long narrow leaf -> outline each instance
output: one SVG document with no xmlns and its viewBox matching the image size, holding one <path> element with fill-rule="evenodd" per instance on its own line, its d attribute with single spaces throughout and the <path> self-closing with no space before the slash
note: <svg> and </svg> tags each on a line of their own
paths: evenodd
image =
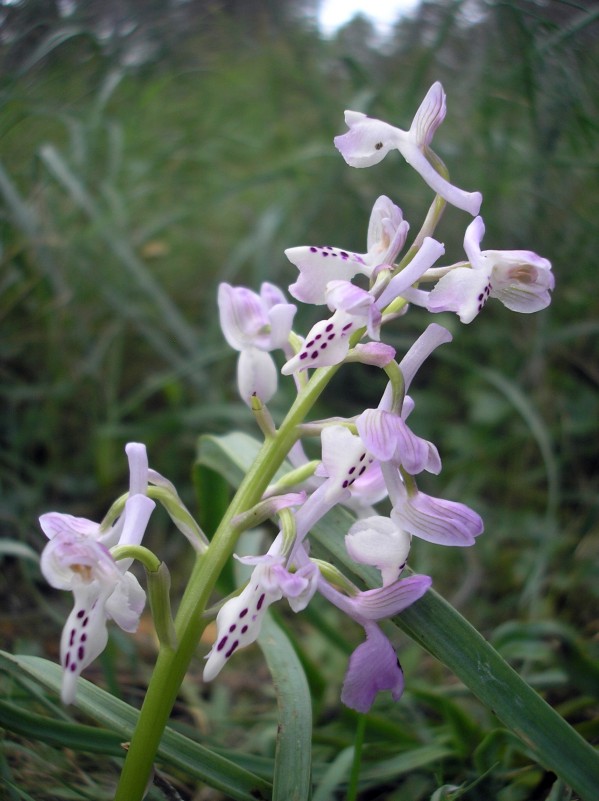
<svg viewBox="0 0 599 801">
<path fill-rule="evenodd" d="M 265 656 L 274 684 L 277 697 L 279 718 L 274 772 L 272 801 L 307 801 L 311 794 L 311 755 L 312 723 L 310 690 L 300 661 L 285 633 L 268 615 L 264 621 L 258 642 Z"/>
<path fill-rule="evenodd" d="M 270 783 L 240 767 L 230 760 L 170 729 L 166 729 L 158 752 L 161 760 L 184 771 L 188 775 L 203 781 L 234 799 L 241 801 L 253 801 L 270 798 L 272 789 Z M 84 679 L 79 679 L 75 705 L 84 712 L 107 728 L 120 734 L 123 740 L 127 740 L 134 730 L 139 714 L 137 710 Z M 38 657 L 28 656 L 16 656 L 0 651 L 0 657 L 13 667 L 24 671 L 41 684 L 55 691 L 59 691 L 62 671 L 58 665 Z"/>
</svg>

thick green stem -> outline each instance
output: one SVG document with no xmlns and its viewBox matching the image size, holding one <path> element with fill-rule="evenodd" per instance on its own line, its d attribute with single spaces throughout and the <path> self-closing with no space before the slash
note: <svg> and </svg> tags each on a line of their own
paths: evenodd
<svg viewBox="0 0 599 801">
<path fill-rule="evenodd" d="M 161 647 L 140 714 L 138 724 L 132 738 L 114 801 L 140 801 L 143 797 L 161 737 L 186 672 L 206 623 L 203 614 L 215 584 L 224 566 L 233 553 L 238 533 L 231 523 L 233 518 L 256 504 L 271 481 L 297 437 L 297 427 L 304 419 L 339 367 L 339 365 L 316 370 L 307 385 L 300 393 L 276 434 L 265 441 L 254 463 L 241 484 L 205 553 L 197 558 L 175 620 L 178 645 L 176 649 Z"/>
</svg>

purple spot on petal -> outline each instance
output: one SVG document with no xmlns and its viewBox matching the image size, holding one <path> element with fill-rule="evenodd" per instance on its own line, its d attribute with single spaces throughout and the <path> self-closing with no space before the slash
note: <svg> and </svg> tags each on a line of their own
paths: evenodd
<svg viewBox="0 0 599 801">
<path fill-rule="evenodd" d="M 349 486 L 349 482 L 348 480 L 344 480 L 342 484 L 342 486 L 344 489 L 348 487 Z"/>
<path fill-rule="evenodd" d="M 75 634 L 75 629 L 72 629 L 70 633 L 69 644 L 69 646 L 72 646 L 74 642 Z"/>
<path fill-rule="evenodd" d="M 241 630 L 241 633 L 244 634 L 247 632 L 248 628 L 248 626 L 246 625 L 244 625 Z"/>
<path fill-rule="evenodd" d="M 236 628 L 236 624 L 232 624 L 229 629 L 229 633 L 233 633 L 234 632 Z"/>
<path fill-rule="evenodd" d="M 318 355 L 318 351 L 316 350 L 312 352 L 311 357 L 312 359 L 316 359 Z"/>
<path fill-rule="evenodd" d="M 316 253 L 318 249 L 316 247 L 312 246 L 311 248 L 310 246 L 310 252 L 315 253 Z"/>
<path fill-rule="evenodd" d="M 259 610 L 261 609 L 265 599 L 265 595 L 264 593 L 260 595 L 260 596 L 257 603 L 257 610 Z"/>
<path fill-rule="evenodd" d="M 87 640 L 87 636 L 84 632 L 81 636 L 80 641 L 81 643 L 85 643 Z"/>
<path fill-rule="evenodd" d="M 305 347 L 308 348 L 312 347 L 314 344 L 315 339 L 313 339 L 306 343 Z"/>
<path fill-rule="evenodd" d="M 301 353 L 299 357 L 301 359 L 299 360 L 303 360 L 306 359 L 308 355 L 305 351 Z"/>
<path fill-rule="evenodd" d="M 245 608 L 240 612 L 239 617 L 241 618 L 245 617 L 248 613 L 248 608 Z"/>
<path fill-rule="evenodd" d="M 353 323 L 349 322 L 351 323 L 348 323 L 343 326 L 342 331 L 344 331 L 348 330 L 353 327 Z"/>
<path fill-rule="evenodd" d="M 334 324 L 330 323 L 326 326 L 325 331 L 325 332 L 329 332 L 334 328 Z"/>
<path fill-rule="evenodd" d="M 83 609 L 77 612 L 77 618 L 81 619 L 84 616 L 85 612 Z"/>
<path fill-rule="evenodd" d="M 359 475 L 361 475 L 365 472 L 366 468 L 366 466 L 365 465 L 360 468 Z"/>
<path fill-rule="evenodd" d="M 75 662 L 73 662 L 70 666 L 70 670 L 73 674 L 76 671 L 77 667 Z"/>
<path fill-rule="evenodd" d="M 315 342 L 320 339 L 322 338 L 322 334 L 317 334 L 314 338 L 313 342 L 314 341 Z M 310 346 L 309 344 L 308 347 Z"/>
<path fill-rule="evenodd" d="M 320 345 L 321 350 L 323 350 L 327 348 L 328 344 L 329 343 L 325 342 Z"/>
<path fill-rule="evenodd" d="M 225 656 L 228 659 L 234 652 L 238 646 L 240 642 L 236 639 L 230 648 L 226 653 Z"/>
<path fill-rule="evenodd" d="M 70 659 L 70 654 L 71 653 L 67 652 L 65 660 L 65 668 L 67 668 L 69 667 Z"/>
<path fill-rule="evenodd" d="M 355 472 L 356 468 L 357 467 L 353 466 L 348 470 L 349 475 L 351 475 Z"/>
<path fill-rule="evenodd" d="M 336 336 L 335 333 L 333 333 L 329 335 L 327 339 L 330 341 L 332 341 L 335 337 Z"/>
<path fill-rule="evenodd" d="M 79 660 L 83 660 L 85 652 L 85 650 L 82 645 L 78 649 L 78 656 Z"/>
<path fill-rule="evenodd" d="M 225 636 L 220 640 L 220 641 L 217 646 L 217 651 L 221 651 L 224 647 L 229 637 Z"/>
</svg>

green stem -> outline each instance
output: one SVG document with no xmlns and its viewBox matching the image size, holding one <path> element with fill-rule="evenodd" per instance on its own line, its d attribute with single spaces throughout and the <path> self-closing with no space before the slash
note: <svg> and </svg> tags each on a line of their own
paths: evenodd
<svg viewBox="0 0 599 801">
<path fill-rule="evenodd" d="M 250 508 L 258 502 L 298 436 L 297 427 L 304 419 L 339 367 L 335 366 L 316 370 L 305 388 L 300 392 L 276 434 L 265 441 L 251 468 L 240 485 L 206 552 L 197 558 L 175 620 L 175 626 L 178 645 L 176 649 L 161 647 L 141 710 L 137 726 L 131 741 L 114 801 L 140 801 L 143 797 L 161 737 L 168 720 L 178 692 L 207 621 L 202 617 L 217 579 L 234 550 L 238 532 L 231 524 L 233 518 Z"/>
<path fill-rule="evenodd" d="M 357 717 L 357 722 L 354 743 L 354 751 L 346 801 L 356 801 L 358 793 L 358 784 L 361 765 L 363 743 L 364 739 L 366 724 L 366 716 L 360 713 Z"/>
</svg>

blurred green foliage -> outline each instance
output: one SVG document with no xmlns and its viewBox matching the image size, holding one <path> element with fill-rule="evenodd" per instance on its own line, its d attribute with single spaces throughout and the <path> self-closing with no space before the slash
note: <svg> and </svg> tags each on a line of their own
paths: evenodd
<svg viewBox="0 0 599 801">
<path fill-rule="evenodd" d="M 123 483 L 125 441 L 146 441 L 152 465 L 175 482 L 183 497 L 192 504 L 191 465 L 198 434 L 253 426 L 235 391 L 234 358 L 219 332 L 215 301 L 217 282 L 289 284 L 296 277 L 282 250 L 293 245 L 326 242 L 363 252 L 369 211 L 378 194 L 389 194 L 416 230 L 431 199 L 418 177 L 397 158 L 366 171 L 348 169 L 331 144 L 344 129 L 342 111 L 352 107 L 405 127 L 430 83 L 441 79 L 448 96 L 448 115 L 434 142 L 457 185 L 484 192 L 485 248 L 530 248 L 552 260 L 557 283 L 551 308 L 535 316 L 514 315 L 493 302 L 468 328 L 444 316 L 455 337 L 418 376 L 413 428 L 439 445 L 445 469 L 428 490 L 468 502 L 484 515 L 487 532 L 473 551 L 443 553 L 415 543 L 414 568 L 432 574 L 436 584 L 487 636 L 498 636 L 497 626 L 518 626 L 510 659 L 529 676 L 538 676 L 550 699 L 573 708 L 573 720 L 589 726 L 586 696 L 597 634 L 599 348 L 599 294 L 596 274 L 599 156 L 599 13 L 594 5 L 556 0 L 448 0 L 424 3 L 382 44 L 364 18 L 351 22 L 331 40 L 321 39 L 314 21 L 314 3 L 240 2 L 60 3 L 26 0 L 0 6 L 0 322 L 0 522 L 3 538 L 41 549 L 36 515 L 51 508 L 98 519 Z M 1 562 L 4 609 L 14 620 L 35 621 L 44 602 L 33 563 L 13 552 Z M 384 379 L 354 366 L 341 372 L 324 401 L 322 413 L 352 414 L 376 400 Z M 395 716 L 394 737 L 414 714 L 409 733 L 418 743 L 434 741 L 433 728 L 457 726 L 457 718 L 417 690 Z M 461 259 L 465 215 L 448 209 L 438 231 L 451 260 Z M 480 774 L 511 750 L 484 720 L 486 751 L 477 750 Z M 426 321 L 416 309 L 394 325 L 393 342 L 402 353 Z M 501 794 L 492 777 L 468 793 L 467 798 L 546 798 L 553 790 L 544 778 L 545 795 Z M 373 797 L 422 798 L 435 787 L 414 773 L 399 794 Z M 427 681 L 447 681 L 437 668 L 408 653 Z M 459 764 L 436 778 L 459 784 L 473 779 Z M 183 556 L 163 525 L 156 533 L 173 560 Z M 272 412 L 278 417 L 291 399 L 291 387 L 283 386 Z M 318 310 L 303 309 L 297 317 L 302 329 L 316 319 Z M 17 625 L 8 640 L 27 638 Z"/>
</svg>

